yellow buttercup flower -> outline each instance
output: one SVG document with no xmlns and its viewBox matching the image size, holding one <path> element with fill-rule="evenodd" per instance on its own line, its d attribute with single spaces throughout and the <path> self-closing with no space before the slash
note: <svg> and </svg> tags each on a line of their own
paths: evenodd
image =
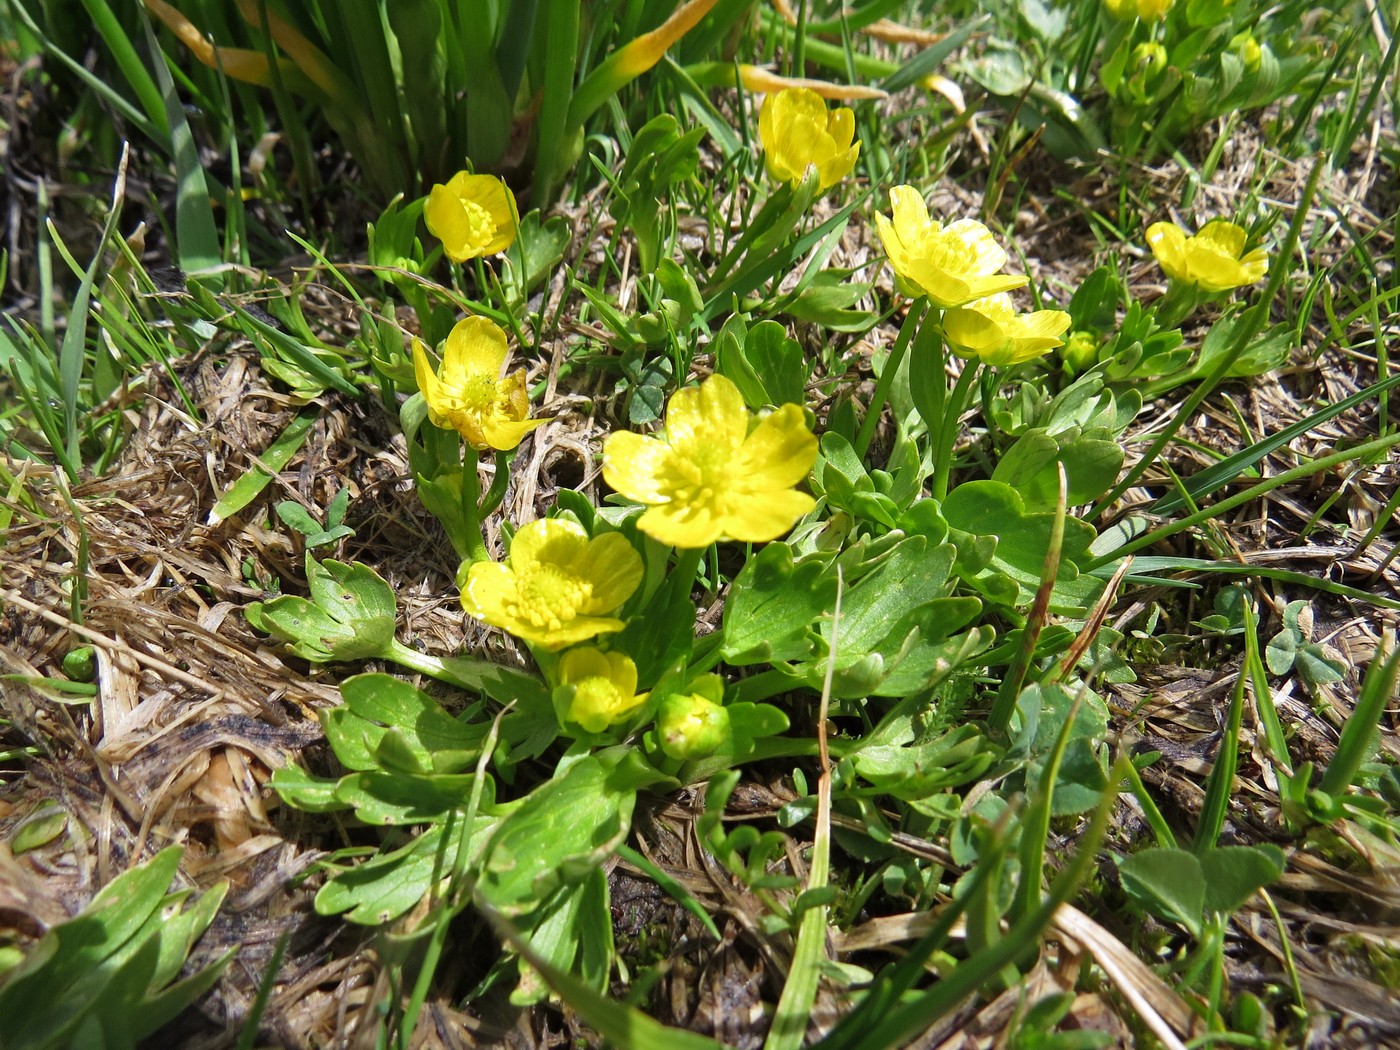
<svg viewBox="0 0 1400 1050">
<path fill-rule="evenodd" d="M 878 213 L 875 217 L 878 231 L 897 278 L 906 284 L 901 289 L 912 295 L 924 295 L 944 309 L 960 306 L 977 299 L 1023 286 L 1028 277 L 999 274 L 1008 257 L 984 224 L 970 219 L 958 220 L 946 226 L 930 219 L 924 200 L 917 190 L 908 185 L 894 187 L 890 192 L 892 219 Z"/>
<path fill-rule="evenodd" d="M 605 653 L 594 647 L 570 649 L 561 659 L 558 670 L 561 686 L 573 687 L 566 696 L 567 706 L 561 713 L 563 717 L 590 733 L 600 733 L 632 716 L 645 703 L 648 693 L 637 694 L 637 669 L 631 658 L 622 653 L 612 652 Z"/>
<path fill-rule="evenodd" d="M 436 184 L 431 189 L 424 210 L 424 218 L 429 231 L 442 242 L 445 254 L 454 261 L 460 262 L 505 251 L 515 239 L 518 219 L 515 198 L 503 180 L 495 176 L 470 174 L 464 171 L 456 174 L 445 184 Z"/>
<path fill-rule="evenodd" d="M 853 143 L 855 126 L 853 112 L 847 106 L 828 111 L 825 101 L 815 91 L 805 88 L 788 88 L 766 95 L 759 117 L 759 136 L 765 152 L 767 172 L 778 182 L 801 183 L 809 167 L 817 169 L 820 190 L 825 191 L 850 173 L 858 156 L 860 142 Z"/>
<path fill-rule="evenodd" d="M 1173 5 L 1174 0 L 1104 0 L 1104 7 L 1114 18 L 1125 19 L 1137 18 L 1145 22 L 1161 21 Z"/>
<path fill-rule="evenodd" d="M 435 375 L 423 343 L 415 336 L 412 341 L 415 375 L 427 406 L 430 421 L 438 427 L 457 430 L 475 449 L 493 448 L 502 451 L 514 449 L 525 435 L 548 419 L 530 419 L 524 369 L 501 376 L 508 354 L 506 334 L 488 318 L 470 317 L 457 323 L 445 341 L 441 372 Z"/>
<path fill-rule="evenodd" d="M 764 543 L 783 534 L 816 504 L 810 495 L 794 490 L 807 476 L 816 458 L 817 444 L 799 405 L 786 403 L 754 424 L 739 391 L 729 379 L 715 374 L 698 387 L 679 390 L 669 401 L 664 431 L 653 437 L 624 432 L 609 435 L 604 446 L 603 477 L 615 491 L 648 507 L 637 522 L 640 530 L 661 542 L 679 548 L 702 548 L 722 539 Z"/>
<path fill-rule="evenodd" d="M 1146 239 L 1163 271 L 1171 278 L 1183 284 L 1196 286 L 1208 293 L 1217 294 L 1255 283 L 1266 275 L 1268 268 L 1267 254 L 1261 247 L 1244 253 L 1247 235 L 1243 228 L 1226 220 L 1213 220 L 1191 237 L 1175 223 L 1157 222 L 1146 230 Z"/>
<path fill-rule="evenodd" d="M 506 563 L 486 561 L 472 564 L 460 596 L 465 612 L 543 649 L 556 650 L 624 627 L 623 621 L 611 615 L 628 600 L 641 582 L 644 570 L 641 557 L 622 534 L 614 531 L 591 539 L 580 525 L 564 519 L 540 519 L 522 526 L 513 539 Z"/>
<path fill-rule="evenodd" d="M 965 358 L 979 358 L 988 365 L 1006 367 L 1034 359 L 1063 344 L 1062 336 L 1073 320 L 1068 313 L 1056 310 L 1039 310 L 1022 314 L 1016 312 L 1009 294 L 999 293 L 946 312 L 943 319 L 945 339 L 953 352 Z"/>
</svg>

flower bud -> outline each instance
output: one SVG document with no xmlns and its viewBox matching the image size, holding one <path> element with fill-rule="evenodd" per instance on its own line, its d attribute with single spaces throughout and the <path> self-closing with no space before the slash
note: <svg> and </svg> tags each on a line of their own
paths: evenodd
<svg viewBox="0 0 1400 1050">
<path fill-rule="evenodd" d="M 1157 42 L 1144 42 L 1134 47 L 1129 64 L 1130 72 L 1123 85 L 1127 94 L 1134 103 L 1143 104 L 1153 101 L 1165 82 L 1170 60 L 1165 48 Z"/>
<path fill-rule="evenodd" d="M 1073 375 L 1080 374 L 1096 363 L 1101 340 L 1097 334 L 1086 330 L 1077 330 L 1071 333 L 1061 350 L 1061 355 L 1065 371 Z"/>
<path fill-rule="evenodd" d="M 1253 73 L 1258 71 L 1262 56 L 1261 47 L 1257 40 L 1249 30 L 1245 29 L 1235 35 L 1229 42 L 1229 50 L 1235 54 L 1242 62 L 1248 72 Z"/>
<path fill-rule="evenodd" d="M 719 749 L 729 736 L 730 726 L 729 714 L 725 708 L 699 695 L 687 694 L 673 694 L 662 701 L 657 718 L 657 733 L 661 748 L 666 755 L 677 760 L 689 760 L 707 757 Z"/>
</svg>

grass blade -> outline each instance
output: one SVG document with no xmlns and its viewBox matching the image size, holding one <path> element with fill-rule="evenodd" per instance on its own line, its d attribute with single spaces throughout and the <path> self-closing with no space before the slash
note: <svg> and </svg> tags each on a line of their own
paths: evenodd
<svg viewBox="0 0 1400 1050">
<path fill-rule="evenodd" d="M 320 412 L 319 406 L 311 405 L 298 414 L 274 443 L 255 461 L 255 465 L 236 481 L 218 501 L 208 516 L 208 524 L 212 526 L 227 519 L 244 508 L 263 491 L 275 475 L 282 470 L 304 443 Z"/>
</svg>

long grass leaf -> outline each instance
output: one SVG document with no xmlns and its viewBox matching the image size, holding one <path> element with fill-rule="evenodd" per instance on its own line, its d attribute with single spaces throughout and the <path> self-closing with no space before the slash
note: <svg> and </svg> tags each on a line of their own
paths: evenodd
<svg viewBox="0 0 1400 1050">
<path fill-rule="evenodd" d="M 180 266 L 188 273 L 205 274 L 205 279 L 216 285 L 223 282 L 209 274 L 221 263 L 221 245 L 213 215 L 208 187 L 194 138 L 167 66 L 167 60 L 143 11 L 142 21 L 148 46 L 164 100 L 177 181 L 176 220 L 177 254 Z"/>
<path fill-rule="evenodd" d="M 208 517 L 208 525 L 215 525 L 242 510 L 266 488 L 276 474 L 282 470 L 304 443 L 320 413 L 319 406 L 312 405 L 302 410 L 292 421 L 275 442 L 257 459 L 256 463 L 235 482 L 217 502 Z"/>
<path fill-rule="evenodd" d="M 1377 734 L 1380 721 L 1396 694 L 1397 680 L 1400 676 L 1400 649 L 1396 648 L 1393 633 L 1387 632 L 1366 672 L 1359 697 L 1342 730 L 1336 751 L 1325 772 L 1319 786 L 1320 790 L 1329 795 L 1340 796 L 1353 784 L 1362 765 L 1374 755 L 1379 742 Z"/>
</svg>

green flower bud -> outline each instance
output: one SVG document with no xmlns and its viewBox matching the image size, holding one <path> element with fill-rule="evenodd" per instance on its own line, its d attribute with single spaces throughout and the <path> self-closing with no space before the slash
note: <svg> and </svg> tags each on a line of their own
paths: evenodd
<svg viewBox="0 0 1400 1050">
<path fill-rule="evenodd" d="M 1262 55 L 1261 47 L 1257 40 L 1249 30 L 1245 29 L 1235 35 L 1229 42 L 1229 50 L 1235 54 L 1243 63 L 1248 72 L 1253 73 L 1259 69 Z"/>
<path fill-rule="evenodd" d="M 1157 42 L 1144 42 L 1134 47 L 1129 64 L 1129 73 L 1124 85 L 1127 94 L 1132 101 L 1139 104 L 1145 104 L 1155 99 L 1159 91 L 1167 82 L 1169 59 L 1165 48 Z"/>
<path fill-rule="evenodd" d="M 1072 332 L 1061 349 L 1061 354 L 1064 370 L 1073 375 L 1081 374 L 1096 363 L 1101 341 L 1096 333 L 1085 330 L 1077 330 Z"/>
<path fill-rule="evenodd" d="M 677 760 L 689 760 L 707 757 L 717 751 L 729 737 L 730 727 L 729 714 L 725 708 L 698 695 L 673 694 L 662 701 L 657 718 L 657 734 L 662 749 L 667 756 Z"/>
</svg>

